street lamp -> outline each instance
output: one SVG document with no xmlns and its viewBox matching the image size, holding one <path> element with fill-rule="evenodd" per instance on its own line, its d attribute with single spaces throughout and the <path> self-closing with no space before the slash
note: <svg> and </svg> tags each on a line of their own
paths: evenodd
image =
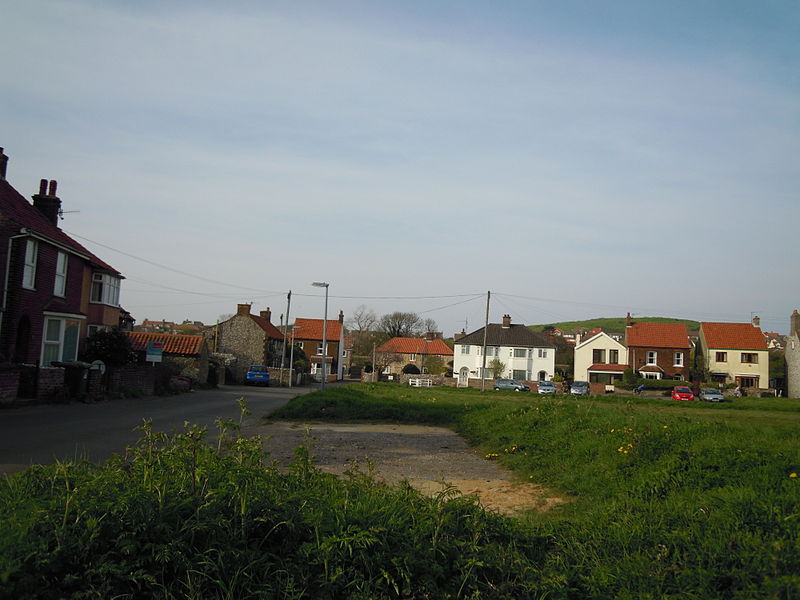
<svg viewBox="0 0 800 600">
<path fill-rule="evenodd" d="M 327 353 L 327 318 L 328 294 L 329 282 L 313 282 L 311 286 L 318 287 L 325 287 L 324 317 L 323 322 L 322 347 L 322 374 L 320 390 L 324 390 L 327 376 L 326 372 L 327 368 L 327 363 L 326 359 Z"/>
</svg>

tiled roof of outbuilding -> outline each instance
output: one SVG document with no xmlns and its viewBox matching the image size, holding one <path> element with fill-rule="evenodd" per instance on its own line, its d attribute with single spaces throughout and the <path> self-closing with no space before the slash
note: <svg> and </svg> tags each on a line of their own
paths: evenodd
<svg viewBox="0 0 800 600">
<path fill-rule="evenodd" d="M 410 353 L 430 355 L 438 355 L 453 356 L 453 351 L 440 339 L 427 340 L 422 338 L 395 337 L 389 340 L 376 349 L 380 352 L 410 354 Z"/>
<path fill-rule="evenodd" d="M 490 346 L 531 347 L 553 348 L 553 345 L 544 334 L 532 331 L 526 326 L 521 324 L 512 324 L 504 328 L 502 324 L 488 324 L 486 344 Z M 483 327 L 459 339 L 456 343 L 463 345 L 483 345 L 484 329 Z"/>
<path fill-rule="evenodd" d="M 752 350 L 768 350 L 765 339 L 761 330 L 749 323 L 723 323 L 701 322 L 701 328 L 708 348 Z"/>
<path fill-rule="evenodd" d="M 147 343 L 153 341 L 159 341 L 163 343 L 163 352 L 170 354 L 195 355 L 200 354 L 205 338 L 198 335 L 169 334 L 165 333 L 133 332 L 128 332 L 128 336 L 131 338 L 132 346 L 135 351 L 145 351 L 147 347 Z"/>
</svg>

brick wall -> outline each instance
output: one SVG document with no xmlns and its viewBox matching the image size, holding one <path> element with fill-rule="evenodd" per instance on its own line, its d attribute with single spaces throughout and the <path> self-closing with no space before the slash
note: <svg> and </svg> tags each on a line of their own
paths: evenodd
<svg viewBox="0 0 800 600">
<path fill-rule="evenodd" d="M 18 369 L 14 368 L 4 368 L 0 370 L 0 405 L 8 405 L 13 403 L 16 401 L 20 374 Z"/>
<path fill-rule="evenodd" d="M 40 367 L 38 373 L 37 400 L 47 400 L 61 394 L 66 394 L 65 377 L 65 369 L 54 367 Z"/>
<path fill-rule="evenodd" d="M 119 390 L 124 387 L 130 389 L 137 389 L 146 395 L 150 395 L 154 392 L 156 373 L 157 369 L 150 365 L 143 366 L 130 366 L 115 368 L 107 373 L 108 379 L 108 388 L 111 392 Z"/>
</svg>

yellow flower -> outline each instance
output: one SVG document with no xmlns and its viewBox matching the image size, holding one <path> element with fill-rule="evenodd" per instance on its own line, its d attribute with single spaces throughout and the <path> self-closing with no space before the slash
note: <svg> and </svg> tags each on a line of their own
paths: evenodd
<svg viewBox="0 0 800 600">
<path fill-rule="evenodd" d="M 668 425 L 664 425 L 663 428 L 664 429 L 668 429 Z"/>
<path fill-rule="evenodd" d="M 798 476 L 796 472 L 792 472 L 789 476 L 791 478 L 797 478 Z"/>
</svg>

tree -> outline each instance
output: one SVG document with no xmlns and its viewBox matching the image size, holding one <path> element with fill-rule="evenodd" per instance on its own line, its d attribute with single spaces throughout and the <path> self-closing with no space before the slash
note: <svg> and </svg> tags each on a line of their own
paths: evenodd
<svg viewBox="0 0 800 600">
<path fill-rule="evenodd" d="M 366 360 L 371 360 L 371 355 L 373 344 L 377 343 L 375 330 L 377 326 L 378 318 L 374 311 L 361 304 L 356 308 L 351 317 L 347 319 L 346 326 L 353 339 L 353 345 L 352 354 L 354 358 L 360 357 Z M 352 360 L 353 364 L 357 364 L 359 360 Z"/>
<path fill-rule="evenodd" d="M 382 316 L 377 324 L 380 331 L 390 338 L 399 337 L 413 337 L 417 335 L 423 322 L 416 313 L 396 311 Z"/>
<path fill-rule="evenodd" d="M 500 378 L 506 368 L 506 364 L 496 358 L 494 358 L 487 364 L 487 368 L 492 374 L 495 379 Z"/>
<path fill-rule="evenodd" d="M 429 332 L 438 332 L 438 325 L 434 319 L 430 318 L 426 318 L 421 321 L 419 330 L 420 334 L 424 335 Z"/>
<path fill-rule="evenodd" d="M 132 347 L 130 337 L 117 328 L 107 330 L 99 330 L 87 338 L 86 347 L 83 353 L 83 361 L 92 362 L 96 360 L 101 360 L 109 366 L 121 366 L 137 362 L 137 356 Z"/>
<path fill-rule="evenodd" d="M 428 373 L 435 375 L 441 374 L 445 372 L 446 368 L 444 361 L 441 356 L 435 355 L 427 356 L 423 355 L 424 362 L 423 363 L 423 370 Z"/>
</svg>

